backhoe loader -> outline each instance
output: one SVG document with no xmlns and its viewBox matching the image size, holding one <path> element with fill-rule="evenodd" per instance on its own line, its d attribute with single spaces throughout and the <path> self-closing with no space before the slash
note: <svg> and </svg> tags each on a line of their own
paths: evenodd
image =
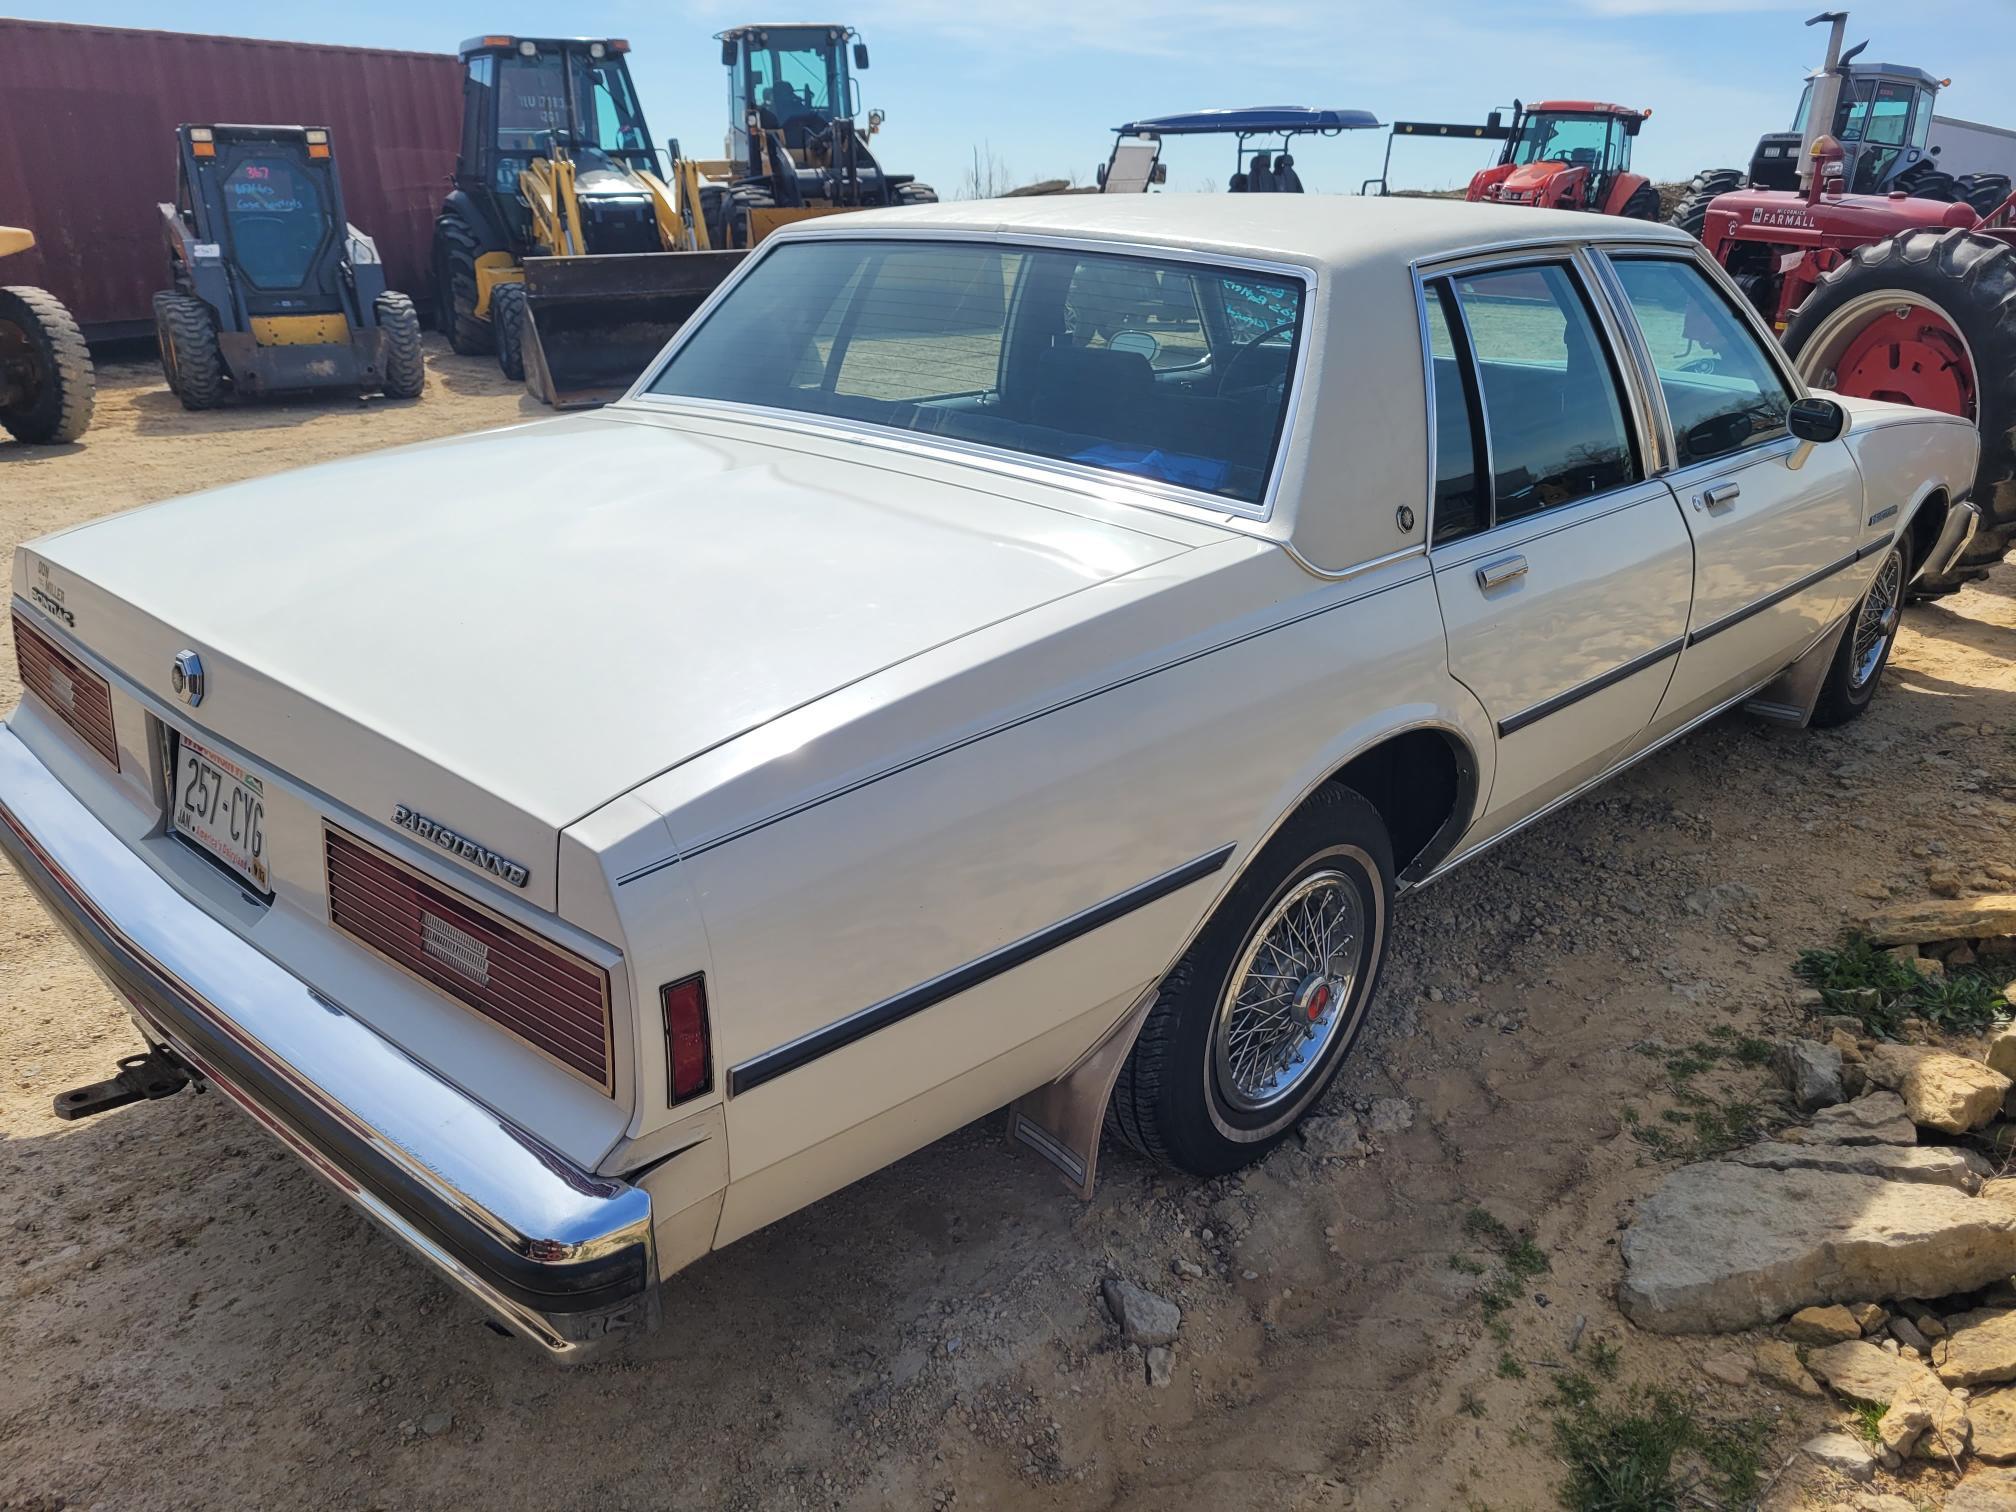
<svg viewBox="0 0 2016 1512">
<path fill-rule="evenodd" d="M 666 182 L 626 65 L 627 43 L 619 39 L 565 39 L 488 35 L 464 42 L 464 128 L 454 183 L 437 220 L 435 240 L 437 323 L 459 354 L 494 351 L 502 371 L 557 408 L 599 403 L 619 394 L 739 260 L 740 252 L 708 250 L 696 173 L 682 164 Z"/>
</svg>

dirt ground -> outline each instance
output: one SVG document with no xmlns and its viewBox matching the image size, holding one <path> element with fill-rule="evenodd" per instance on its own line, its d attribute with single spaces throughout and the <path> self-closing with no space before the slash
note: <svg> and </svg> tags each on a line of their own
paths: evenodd
<svg viewBox="0 0 2016 1512">
<path fill-rule="evenodd" d="M 1659 1047 L 1792 1028 L 1795 953 L 1831 938 L 1872 882 L 1920 896 L 1927 860 L 2008 859 L 2016 831 L 2016 567 L 1955 597 L 1913 610 L 1875 710 L 1844 731 L 1800 733 L 1724 718 L 1403 906 L 1373 1026 L 1328 1103 L 1377 1113 L 1373 1152 L 1341 1158 L 1293 1143 L 1244 1176 L 1206 1183 L 1167 1173 L 1109 1144 L 1097 1199 L 1080 1205 L 990 1118 L 690 1269 L 668 1288 L 664 1330 L 611 1361 L 563 1372 L 501 1337 L 215 1096 L 186 1096 L 69 1125 L 49 1114 L 52 1094 L 97 1077 L 136 1043 L 122 1012 L 10 874 L 0 875 L 0 1508 L 86 1507 L 907 1508 L 1543 1508 L 1557 1504 L 1547 1396 L 1564 1369 L 1616 1346 L 1618 1395 L 1635 1383 L 1677 1386 L 1706 1416 L 1767 1424 L 1766 1474 L 1837 1412 L 1760 1386 L 1727 1387 L 1699 1369 L 1729 1341 L 1653 1339 L 1626 1326 L 1613 1307 L 1620 1217 L 1675 1161 L 1643 1136 L 1674 1105 Z M 185 416 L 148 366 L 110 367 L 94 431 L 58 453 L 0 446 L 0 544 L 180 491 L 378 446 L 518 420 L 532 407 L 488 365 L 435 350 L 428 395 L 415 405 L 336 403 Z M 1156 1389 L 1104 1314 L 1098 1283 L 1118 1275 L 1152 1287 L 1184 1308 L 1172 1385 Z M 1490 1330 L 1479 1297 L 1492 1257 L 1465 1219 L 1479 1206 L 1535 1239 L 1549 1266 Z M 1768 1488 L 1769 1507 L 1836 1505 L 1802 1460 Z M 1732 1063 L 1710 1077 L 1716 1096 L 1771 1103 L 1765 1072 Z M 1924 1465 L 1898 1490 L 1935 1502 L 1947 1473 Z M 0 707 L 13 702 L 12 656 L 0 647 Z"/>
</svg>

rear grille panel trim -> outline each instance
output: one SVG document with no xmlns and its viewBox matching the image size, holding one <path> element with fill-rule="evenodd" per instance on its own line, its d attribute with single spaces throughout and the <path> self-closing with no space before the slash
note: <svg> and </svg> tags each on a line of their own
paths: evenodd
<svg viewBox="0 0 2016 1512">
<path fill-rule="evenodd" d="M 475 1011 L 569 1073 L 613 1096 L 613 1029 L 609 972 L 449 888 L 376 846 L 325 822 L 323 827 L 325 871 L 330 923 L 408 975 Z"/>
<path fill-rule="evenodd" d="M 70 655 L 16 610 L 11 613 L 19 675 L 23 686 L 45 704 L 116 771 L 121 769 L 108 681 Z M 62 690 L 67 683 L 70 697 L 64 698 Z"/>
</svg>

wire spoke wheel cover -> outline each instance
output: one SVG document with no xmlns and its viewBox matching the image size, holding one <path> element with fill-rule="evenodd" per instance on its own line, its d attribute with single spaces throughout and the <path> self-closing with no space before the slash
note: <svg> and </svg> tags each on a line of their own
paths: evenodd
<svg viewBox="0 0 2016 1512">
<path fill-rule="evenodd" d="M 1357 884 L 1341 870 L 1326 868 L 1306 874 L 1280 895 L 1254 928 L 1227 981 L 1219 1003 L 1212 1038 L 1211 1073 L 1224 1103 L 1241 1113 L 1261 1114 L 1293 1097 L 1325 1061 L 1328 1049 L 1358 1012 L 1358 979 L 1365 954 L 1366 912 Z"/>
<path fill-rule="evenodd" d="M 1862 603 L 1853 630 L 1853 646 L 1850 676 L 1854 687 L 1859 690 L 1877 674 L 1898 628 L 1904 595 L 1904 565 L 1901 553 L 1893 548 L 1884 558 Z"/>
</svg>

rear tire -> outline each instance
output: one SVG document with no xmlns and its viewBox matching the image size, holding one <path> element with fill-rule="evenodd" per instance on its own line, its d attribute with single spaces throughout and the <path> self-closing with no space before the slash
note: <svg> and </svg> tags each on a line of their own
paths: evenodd
<svg viewBox="0 0 2016 1512">
<path fill-rule="evenodd" d="M 19 400 L 0 407 L 0 427 L 24 444 L 60 444 L 74 441 L 88 428 L 95 406 L 95 368 L 80 329 L 64 305 L 42 288 L 0 286 L 0 364 L 20 365 L 26 391 Z"/>
<path fill-rule="evenodd" d="M 475 261 L 481 250 L 481 241 L 466 219 L 456 211 L 446 211 L 437 218 L 435 233 L 436 322 L 455 353 L 467 356 L 482 355 L 492 351 L 493 336 L 490 322 L 475 315 L 479 287 Z"/>
<path fill-rule="evenodd" d="M 1818 728 L 1836 727 L 1862 715 L 1873 701 L 1894 646 L 1911 572 L 1910 538 L 1907 532 L 1880 561 L 1869 588 L 1855 606 L 1830 666 L 1810 722 Z"/>
<path fill-rule="evenodd" d="M 154 296 L 154 314 L 163 370 L 170 388 L 186 410 L 197 411 L 217 408 L 227 400 L 227 384 L 217 333 L 210 307 L 199 299 L 176 292 L 160 292 Z"/>
<path fill-rule="evenodd" d="M 1970 495 L 1984 516 L 1975 537 L 1956 569 L 1999 563 L 2016 533 L 2016 248 L 1995 238 L 1963 230 L 1918 229 L 1859 248 L 1808 296 L 1785 334 L 1785 346 L 1806 379 L 1817 387 L 1836 388 L 1838 373 L 1833 361 L 1856 335 L 1890 308 L 1882 298 L 1894 290 L 1898 306 L 1925 304 L 1940 313 L 1965 344 L 1972 370 L 1974 420 L 1981 437 L 1981 456 Z M 1854 322 L 1848 307 L 1874 304 L 1871 320 Z"/>
<path fill-rule="evenodd" d="M 1705 215 L 1712 200 L 1721 194 L 1745 187 L 1748 177 L 1739 168 L 1704 169 L 1690 181 L 1686 193 L 1668 218 L 1668 223 L 1683 230 L 1698 240 L 1702 239 L 1705 231 Z"/>
<path fill-rule="evenodd" d="M 425 367 L 418 314 L 410 298 L 401 293 L 389 291 L 378 296 L 374 308 L 383 336 L 383 392 L 388 398 L 413 399 L 420 397 L 425 387 Z"/>
<path fill-rule="evenodd" d="M 491 322 L 499 366 L 505 377 L 521 382 L 525 377 L 524 344 L 527 316 L 526 292 L 522 283 L 507 283 L 494 286 L 491 297 Z"/>
<path fill-rule="evenodd" d="M 1962 197 L 1979 216 L 1985 217 L 1998 208 L 2011 195 L 2012 181 L 2008 175 L 1997 173 L 1981 173 L 1960 176 L 1956 181 Z"/>
<path fill-rule="evenodd" d="M 1619 213 L 1622 218 L 1657 223 L 1661 218 L 1661 201 L 1657 190 L 1650 182 L 1641 185 L 1630 195 Z"/>
<path fill-rule="evenodd" d="M 1200 1176 L 1223 1174 L 1262 1158 L 1313 1107 L 1343 1064 L 1363 1024 L 1383 960 L 1394 883 L 1390 838 L 1376 808 L 1354 791 L 1331 782 L 1318 790 L 1266 841 L 1168 975 L 1119 1074 L 1107 1110 L 1107 1128 L 1140 1152 Z M 1321 953 L 1301 948 L 1312 933 L 1328 942 Z"/>
</svg>

